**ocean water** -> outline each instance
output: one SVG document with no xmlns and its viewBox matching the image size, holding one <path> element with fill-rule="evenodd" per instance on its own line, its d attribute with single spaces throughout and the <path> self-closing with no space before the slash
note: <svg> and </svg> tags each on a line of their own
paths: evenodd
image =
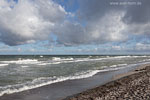
<svg viewBox="0 0 150 100">
<path fill-rule="evenodd" d="M 33 56 L 29 55 L 31 56 L 0 56 L 0 96 L 4 95 L 5 94 L 9 94 L 35 88 L 50 84 L 68 80 L 80 79 L 85 78 L 91 77 L 99 72 L 103 72 L 107 71 L 116 70 L 127 67 L 131 65 L 146 63 L 150 61 L 150 56 L 95 56 L 97 55 L 91 56 L 52 56 L 44 55 L 46 56 L 39 55 Z"/>
</svg>

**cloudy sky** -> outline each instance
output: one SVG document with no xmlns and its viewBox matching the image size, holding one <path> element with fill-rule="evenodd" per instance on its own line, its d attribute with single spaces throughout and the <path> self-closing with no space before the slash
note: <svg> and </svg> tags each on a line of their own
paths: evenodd
<svg viewBox="0 0 150 100">
<path fill-rule="evenodd" d="M 0 54 L 150 54 L 150 0 L 0 0 Z"/>
</svg>

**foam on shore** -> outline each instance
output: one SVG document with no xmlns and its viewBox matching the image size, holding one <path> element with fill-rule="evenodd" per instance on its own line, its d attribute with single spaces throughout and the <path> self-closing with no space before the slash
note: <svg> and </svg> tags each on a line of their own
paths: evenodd
<svg viewBox="0 0 150 100">
<path fill-rule="evenodd" d="M 90 71 L 76 73 L 72 76 L 64 77 L 65 76 L 55 77 L 57 76 L 51 77 L 43 77 L 32 80 L 34 81 L 23 83 L 24 84 L 9 85 L 4 87 L 0 87 L 0 96 L 4 95 L 5 94 L 10 94 L 18 92 L 22 92 L 23 91 L 32 89 L 47 85 L 55 83 L 69 80 L 82 79 L 91 77 L 100 72 L 103 72 L 117 70 L 121 68 L 109 68 L 111 69 L 96 70 L 88 70 Z"/>
</svg>

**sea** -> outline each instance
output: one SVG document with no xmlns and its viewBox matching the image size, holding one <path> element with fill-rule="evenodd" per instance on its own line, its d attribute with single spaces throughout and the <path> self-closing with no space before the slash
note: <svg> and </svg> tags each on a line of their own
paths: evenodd
<svg viewBox="0 0 150 100">
<path fill-rule="evenodd" d="M 69 80 L 82 79 L 91 77 L 99 73 L 108 71 L 117 70 L 130 66 L 142 64 L 150 62 L 150 56 L 142 55 L 137 56 L 133 55 L 122 56 L 120 55 L 109 55 L 111 56 L 105 55 L 54 55 L 1 55 L 0 58 L 0 96 L 4 95 L 5 94 L 10 94 L 27 90 L 32 89 L 51 84 L 55 84 L 55 83 Z"/>
</svg>

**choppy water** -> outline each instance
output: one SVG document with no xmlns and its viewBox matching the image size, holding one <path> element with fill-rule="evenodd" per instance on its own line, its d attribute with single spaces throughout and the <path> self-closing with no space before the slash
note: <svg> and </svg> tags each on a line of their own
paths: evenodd
<svg viewBox="0 0 150 100">
<path fill-rule="evenodd" d="M 0 56 L 0 96 L 1 96 L 6 93 L 8 94 L 13 93 L 35 88 L 46 85 L 58 82 L 69 80 L 86 78 L 91 77 L 99 72 L 101 72 L 113 70 L 117 70 L 121 68 L 127 67 L 130 65 L 138 64 L 150 61 L 150 56 Z"/>
</svg>

